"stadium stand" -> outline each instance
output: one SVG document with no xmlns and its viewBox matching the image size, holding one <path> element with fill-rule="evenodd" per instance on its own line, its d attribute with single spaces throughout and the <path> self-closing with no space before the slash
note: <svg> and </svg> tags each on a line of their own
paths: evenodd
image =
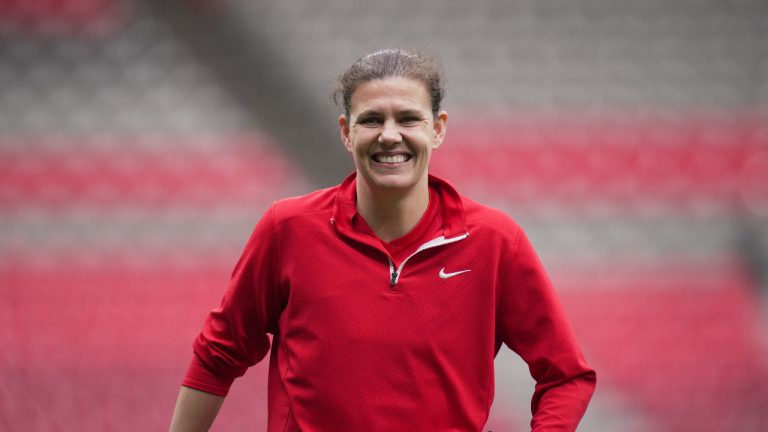
<svg viewBox="0 0 768 432">
<path fill-rule="evenodd" d="M 693 265 L 675 261 L 665 266 L 653 265 L 641 276 L 600 279 L 599 272 L 565 278 L 563 285 L 570 285 L 566 291 L 565 303 L 573 317 L 575 329 L 582 336 L 607 384 L 621 388 L 652 419 L 648 430 L 668 431 L 691 430 L 716 432 L 738 429 L 759 431 L 766 423 L 766 414 L 762 408 L 767 402 L 768 371 L 765 350 L 757 343 L 761 329 L 758 304 L 754 301 L 753 287 L 738 266 L 722 262 Z M 624 269 L 617 265 L 612 271 L 625 275 Z"/>
<path fill-rule="evenodd" d="M 221 7 L 244 28 L 257 29 L 263 50 L 279 54 L 314 111 L 334 128 L 336 108 L 319 109 L 336 73 L 358 54 L 387 45 L 429 47 L 443 60 L 449 81 L 447 107 L 452 116 L 447 143 L 434 154 L 433 170 L 451 179 L 465 194 L 505 210 L 525 226 L 558 287 L 589 360 L 598 370 L 600 387 L 581 428 L 592 431 L 768 431 L 768 272 L 768 4 L 758 0 L 608 2 L 604 0 L 441 1 L 317 2 L 306 0 L 267 2 L 197 0 L 178 3 L 178 8 L 202 15 Z M 221 74 L 241 47 L 202 51 L 162 12 L 146 3 L 123 0 L 1 1 L 0 9 L 0 345 L 0 431 L 153 430 L 166 428 L 180 381 L 205 312 L 218 303 L 229 274 L 256 219 L 272 200 L 310 190 L 316 175 L 307 165 L 331 134 L 313 129 L 318 142 L 286 143 L 286 124 L 269 120 L 274 98 L 244 100 Z M 505 351 L 497 361 L 497 395 L 488 430 L 526 430 L 531 384 L 519 359 Z M 235 385 L 213 430 L 244 430 L 265 422 L 265 365 L 258 365 Z M 207 32 L 229 31 L 205 21 Z M 301 148 L 311 157 L 294 157 Z"/>
</svg>

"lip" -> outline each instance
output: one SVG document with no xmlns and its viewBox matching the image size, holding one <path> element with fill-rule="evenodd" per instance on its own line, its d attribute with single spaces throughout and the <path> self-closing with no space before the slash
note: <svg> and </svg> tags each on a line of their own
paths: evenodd
<svg viewBox="0 0 768 432">
<path fill-rule="evenodd" d="M 404 165 L 408 163 L 413 159 L 413 155 L 407 152 L 377 152 L 370 155 L 371 161 L 378 166 L 387 167 L 399 167 Z M 377 159 L 381 157 L 393 157 L 396 156 L 404 156 L 406 161 L 395 163 L 391 163 L 379 162 Z"/>
</svg>

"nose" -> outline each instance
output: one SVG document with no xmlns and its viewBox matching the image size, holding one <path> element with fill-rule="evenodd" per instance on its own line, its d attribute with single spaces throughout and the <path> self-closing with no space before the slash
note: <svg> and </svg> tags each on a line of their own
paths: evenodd
<svg viewBox="0 0 768 432">
<path fill-rule="evenodd" d="M 381 144 L 393 144 L 398 143 L 402 140 L 396 121 L 388 119 L 384 123 L 378 139 Z"/>
</svg>

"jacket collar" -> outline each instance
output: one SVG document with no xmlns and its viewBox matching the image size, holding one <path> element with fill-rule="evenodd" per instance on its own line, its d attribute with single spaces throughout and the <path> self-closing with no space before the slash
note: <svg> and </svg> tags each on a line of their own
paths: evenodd
<svg viewBox="0 0 768 432">
<path fill-rule="evenodd" d="M 465 211 L 461 197 L 454 187 L 446 180 L 433 175 L 428 174 L 428 187 L 436 192 L 440 200 L 441 214 L 443 221 L 443 236 L 448 239 L 468 233 Z M 334 200 L 331 221 L 340 231 L 349 236 L 368 243 L 362 239 L 366 237 L 354 232 L 352 225 L 352 218 L 357 213 L 356 204 L 356 173 L 351 173 L 339 186 Z"/>
</svg>

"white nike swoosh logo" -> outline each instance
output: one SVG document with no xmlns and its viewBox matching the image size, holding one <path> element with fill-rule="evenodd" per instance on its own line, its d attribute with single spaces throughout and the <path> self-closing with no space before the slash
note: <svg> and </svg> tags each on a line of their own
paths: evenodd
<svg viewBox="0 0 768 432">
<path fill-rule="evenodd" d="M 443 267 L 439 272 L 439 277 L 442 279 L 446 279 L 468 272 L 472 271 L 470 270 L 463 270 L 455 272 L 450 273 L 446 273 L 445 271 L 445 267 Z"/>
</svg>

